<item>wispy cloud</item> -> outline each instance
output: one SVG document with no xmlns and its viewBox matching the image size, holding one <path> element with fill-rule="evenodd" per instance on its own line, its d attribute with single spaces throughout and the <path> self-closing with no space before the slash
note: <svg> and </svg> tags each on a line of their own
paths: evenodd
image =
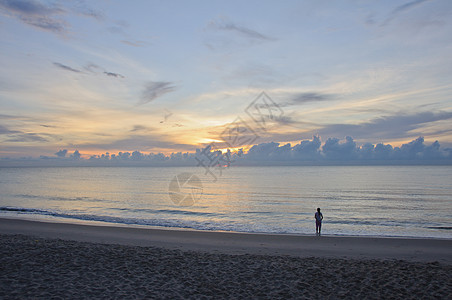
<svg viewBox="0 0 452 300">
<path fill-rule="evenodd" d="M 72 10 L 76 13 L 86 17 L 93 18 L 99 21 L 101 21 L 105 19 L 104 13 L 100 11 L 92 8 L 87 5 L 85 1 L 81 0 L 77 0 L 73 5 L 74 8 Z"/>
<path fill-rule="evenodd" d="M 416 0 L 404 4 L 399 6 L 392 10 L 388 17 L 385 20 L 382 24 L 382 26 L 388 25 L 392 20 L 396 18 L 401 14 L 422 4 L 426 2 L 432 0 Z"/>
<path fill-rule="evenodd" d="M 10 115 L 4 114 L 0 114 L 0 118 L 3 119 L 16 119 L 21 118 L 20 116 Z"/>
<path fill-rule="evenodd" d="M 114 22 L 113 22 L 112 26 L 108 27 L 107 29 L 109 32 L 113 34 L 122 36 L 122 40 L 120 42 L 124 44 L 125 45 L 135 47 L 142 47 L 147 46 L 148 42 L 134 38 L 130 33 L 130 27 L 129 23 L 123 20 L 118 20 Z"/>
<path fill-rule="evenodd" d="M 83 72 L 77 69 L 75 69 L 71 67 L 57 62 L 53 62 L 54 65 L 64 70 L 73 72 L 77 73 L 81 73 Z"/>
<path fill-rule="evenodd" d="M 376 118 L 368 122 L 357 124 L 333 124 L 327 125 L 317 131 L 320 135 L 335 136 L 344 136 L 345 133 L 360 138 L 367 138 L 371 137 L 376 138 L 398 138 L 396 139 L 407 138 L 417 134 L 412 131 L 421 128 L 426 124 L 444 120 L 448 120 L 452 119 L 452 112 L 439 111 L 441 112 L 422 112 L 411 114 L 407 114 L 401 113 L 394 115 L 387 116 Z"/>
<path fill-rule="evenodd" d="M 101 72 L 105 75 L 111 77 L 120 78 L 124 78 L 126 77 L 118 73 L 110 72 L 99 66 L 95 64 L 91 63 L 90 63 L 85 66 L 82 68 L 86 71 L 90 73 L 94 73 Z M 67 65 L 62 64 L 58 62 L 54 62 L 53 64 L 58 67 L 64 70 L 73 72 L 78 73 L 86 73 L 78 69 L 76 69 Z"/>
<path fill-rule="evenodd" d="M 292 106 L 305 104 L 311 102 L 321 102 L 325 101 L 334 100 L 336 99 L 334 95 L 330 94 L 327 94 L 319 92 L 305 92 L 301 93 L 298 93 L 292 96 L 290 100 L 279 104 L 278 105 L 282 107 Z"/>
<path fill-rule="evenodd" d="M 16 134 L 7 139 L 6 142 L 46 142 L 50 141 L 46 138 L 36 133 L 23 133 L 19 134 Z"/>
<path fill-rule="evenodd" d="M 124 76 L 120 74 L 106 71 L 104 71 L 103 74 L 107 75 L 107 76 L 119 78 L 124 78 Z"/>
<path fill-rule="evenodd" d="M 212 51 L 220 51 L 222 52 L 235 49 L 266 43 L 277 40 L 277 39 L 269 35 L 263 33 L 259 31 L 230 21 L 225 18 L 221 18 L 219 19 L 211 20 L 207 25 L 205 29 L 206 36 L 205 37 L 204 45 Z"/>
<path fill-rule="evenodd" d="M 86 71 L 93 73 L 96 73 L 97 70 L 104 70 L 101 67 L 96 64 L 92 63 L 89 63 L 83 67 Z"/>
<path fill-rule="evenodd" d="M 300 103 L 315 102 L 329 100 L 333 97 L 332 96 L 328 94 L 324 94 L 316 92 L 307 92 L 305 93 L 301 93 L 295 96 L 292 100 L 293 103 Z"/>
<path fill-rule="evenodd" d="M 160 121 L 160 123 L 163 123 L 167 121 L 169 117 L 170 117 L 174 114 L 166 109 L 165 110 L 164 120 Z M 177 124 L 175 125 L 180 125 L 178 124 Z"/>
<path fill-rule="evenodd" d="M 8 134 L 15 133 L 18 131 L 13 131 L 8 129 L 7 127 L 0 124 L 0 134 Z"/>
<path fill-rule="evenodd" d="M 135 47 L 144 47 L 146 43 L 143 41 L 137 40 L 135 41 L 125 40 L 120 41 L 124 44 Z"/>
<path fill-rule="evenodd" d="M 175 90 L 175 86 L 173 86 L 171 82 L 151 82 L 153 81 L 146 83 L 143 91 L 141 101 L 137 104 L 140 105 L 148 103 L 165 94 L 171 92 Z"/>
<path fill-rule="evenodd" d="M 149 131 L 150 129 L 149 127 L 142 125 L 134 125 L 134 127 L 129 131 L 132 132 L 145 131 Z"/>
<path fill-rule="evenodd" d="M 231 31 L 242 35 L 248 38 L 264 40 L 274 40 L 274 38 L 270 37 L 259 32 L 246 27 L 235 24 L 231 22 L 218 23 L 214 22 L 215 23 L 212 23 L 217 29 L 222 30 Z"/>
<path fill-rule="evenodd" d="M 26 24 L 42 30 L 61 35 L 67 35 L 70 24 L 63 19 L 63 16 L 70 14 L 74 14 L 96 19 L 100 21 L 104 19 L 103 13 L 97 10 L 90 8 L 84 1 L 80 0 L 74 3 L 49 4 L 34 0 L 0 0 L 0 9 L 4 11 L 9 15 L 18 19 Z"/>
<path fill-rule="evenodd" d="M 67 32 L 67 23 L 63 20 L 57 18 L 56 16 L 63 14 L 65 10 L 57 6 L 47 5 L 35 0 L 0 0 L 0 7 L 9 14 L 17 18 L 27 24 L 43 30 L 59 34 Z"/>
<path fill-rule="evenodd" d="M 113 22 L 112 25 L 107 28 L 108 31 L 113 34 L 117 34 L 121 35 L 128 36 L 127 31 L 127 30 L 129 27 L 129 23 L 123 20 L 117 20 Z"/>
<path fill-rule="evenodd" d="M 159 148 L 175 148 L 193 149 L 193 145 L 183 144 L 178 144 L 171 141 L 169 137 L 161 134 L 154 134 L 140 129 L 125 137 L 121 138 L 111 141 L 103 143 L 86 143 L 76 146 L 81 149 L 103 149 L 109 151 L 116 149 L 121 149 L 121 151 L 133 151 L 139 149 L 142 151 L 148 151 L 152 149 Z"/>
</svg>

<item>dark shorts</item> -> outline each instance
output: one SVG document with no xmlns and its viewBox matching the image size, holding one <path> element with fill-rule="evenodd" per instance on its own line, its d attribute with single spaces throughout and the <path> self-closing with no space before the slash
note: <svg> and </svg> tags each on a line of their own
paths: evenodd
<svg viewBox="0 0 452 300">
<path fill-rule="evenodd" d="M 318 220 L 316 220 L 316 229 L 318 228 L 322 228 L 321 227 L 322 222 Z"/>
</svg>

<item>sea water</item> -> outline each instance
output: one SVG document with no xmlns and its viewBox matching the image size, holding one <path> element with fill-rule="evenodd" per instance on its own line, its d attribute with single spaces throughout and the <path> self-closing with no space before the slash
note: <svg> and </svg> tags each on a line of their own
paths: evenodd
<svg viewBox="0 0 452 300">
<path fill-rule="evenodd" d="M 148 226 L 166 228 L 288 234 L 313 234 L 315 230 L 314 213 L 319 206 L 324 216 L 322 232 L 328 235 L 396 236 L 452 238 L 452 166 L 319 166 L 251 167 L 233 166 L 229 168 L 206 170 L 200 167 L 102 167 L 0 168 L 0 217 L 29 218 L 70 222 L 82 222 L 111 225 L 134 226 Z M 187 195 L 190 201 L 180 202 L 174 196 Z M 195 186 L 185 181 L 189 177 L 197 180 Z M 174 191 L 174 182 L 180 185 L 180 191 Z"/>
</svg>

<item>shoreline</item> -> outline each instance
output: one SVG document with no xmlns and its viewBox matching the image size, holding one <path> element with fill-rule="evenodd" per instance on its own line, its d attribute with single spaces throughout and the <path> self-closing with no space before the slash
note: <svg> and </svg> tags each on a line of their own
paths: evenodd
<svg viewBox="0 0 452 300">
<path fill-rule="evenodd" d="M 414 262 L 437 262 L 448 265 L 452 265 L 452 239 L 392 237 L 346 236 L 325 235 L 320 237 L 307 235 L 248 233 L 167 229 L 154 229 L 133 227 L 104 225 L 93 225 L 36 221 L 8 218 L 0 218 L 0 234 L 18 234 L 35 237 L 105 244 L 114 244 L 147 247 L 153 247 L 212 253 L 235 254 L 255 254 L 280 256 L 332 258 L 392 260 L 404 260 Z"/>
<path fill-rule="evenodd" d="M 310 233 L 286 232 L 265 232 L 241 231 L 213 229 L 198 229 L 190 227 L 174 227 L 163 225 L 153 225 L 104 221 L 85 219 L 70 218 L 51 216 L 33 215 L 21 214 L 1 214 L 0 219 L 4 219 L 32 221 L 47 223 L 64 224 L 85 225 L 90 226 L 128 228 L 149 229 L 175 231 L 185 231 L 208 232 L 230 233 L 245 234 L 283 235 L 304 236 L 312 236 L 315 235 Z M 442 237 L 444 236 L 432 236 L 410 235 L 389 235 L 367 234 L 349 234 L 345 233 L 341 234 L 337 233 L 331 233 L 326 230 L 329 233 L 321 236 L 336 237 L 347 237 L 370 238 L 388 238 L 405 239 L 440 240 L 452 240 L 452 236 Z M 452 229 L 452 227 L 444 227 L 448 230 Z"/>
</svg>

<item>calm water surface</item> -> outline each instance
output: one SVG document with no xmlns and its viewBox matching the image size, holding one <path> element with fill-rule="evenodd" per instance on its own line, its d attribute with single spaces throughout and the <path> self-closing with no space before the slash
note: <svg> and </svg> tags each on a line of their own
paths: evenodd
<svg viewBox="0 0 452 300">
<path fill-rule="evenodd" d="M 353 166 L 233 167 L 216 172 L 217 182 L 200 168 L 154 168 L 150 167 L 136 168 L 89 168 L 0 168 L 0 216 L 11 217 L 63 220 L 67 222 L 100 222 L 107 224 L 135 225 L 247 232 L 310 234 L 315 233 L 314 212 L 318 206 L 324 215 L 323 234 L 340 235 L 407 236 L 452 238 L 452 166 Z M 180 193 L 194 192 L 196 203 L 191 206 L 184 206 L 173 203 L 168 193 L 171 180 L 180 173 L 192 173 L 198 176 L 202 183 L 202 190 L 184 187 Z"/>
</svg>

